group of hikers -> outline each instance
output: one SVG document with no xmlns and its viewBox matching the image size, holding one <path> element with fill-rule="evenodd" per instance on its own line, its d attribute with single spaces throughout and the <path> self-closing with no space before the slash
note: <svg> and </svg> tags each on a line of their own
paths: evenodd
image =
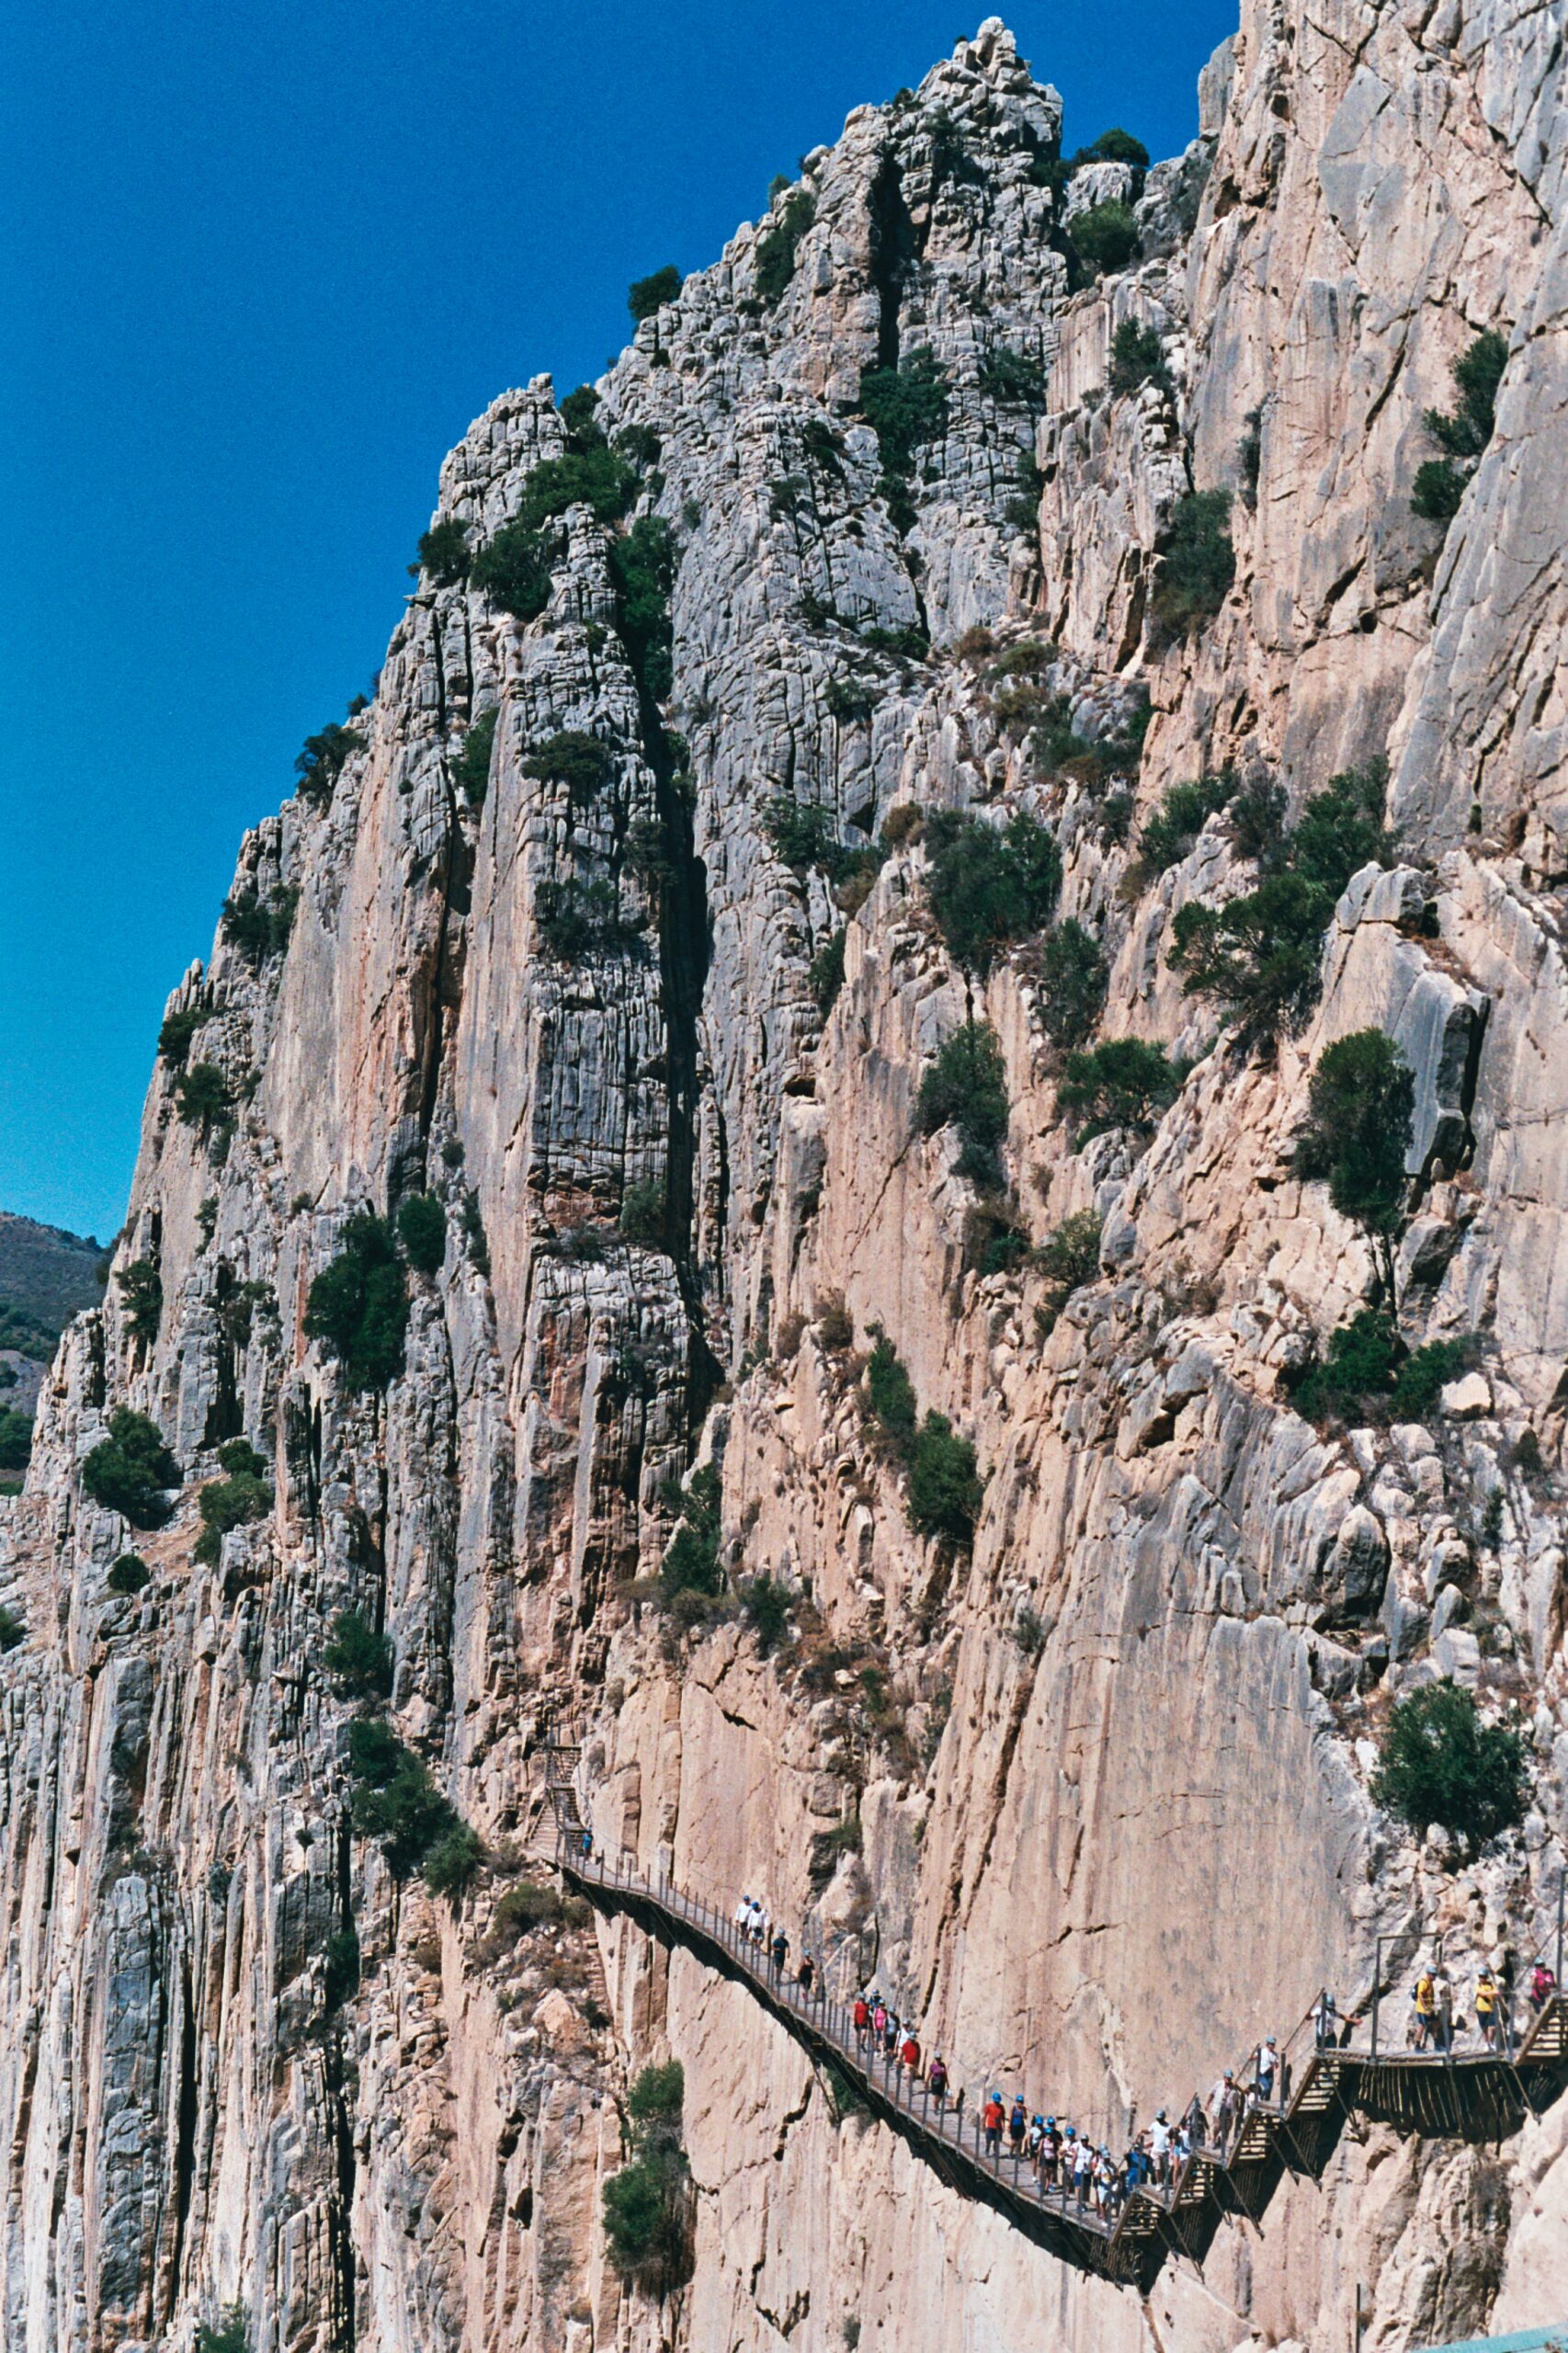
<svg viewBox="0 0 1568 2353">
<path fill-rule="evenodd" d="M 1412 2050 L 1449 2055 L 1453 2051 L 1456 2031 L 1462 2030 L 1465 2021 L 1455 2014 L 1455 1987 L 1440 1956 L 1421 1961 L 1412 1989 L 1407 2040 Z M 1511 2054 L 1514 2036 L 1513 2018 L 1517 1972 L 1511 1952 L 1505 1948 L 1495 1964 L 1484 1961 L 1476 1971 L 1471 1993 L 1475 2029 L 1485 2049 L 1505 2057 Z M 1538 2015 L 1557 1990 L 1555 1972 L 1541 1958 L 1532 1964 L 1524 1991 L 1531 2012 Z"/>
<path fill-rule="evenodd" d="M 1188 2156 L 1198 2150 L 1225 2158 L 1248 2118 L 1261 2108 L 1281 2113 L 1290 2104 L 1290 2071 L 1273 2035 L 1260 2042 L 1240 2073 L 1224 2072 L 1215 2082 L 1206 2101 L 1197 2096 L 1177 2118 L 1162 2107 L 1117 2157 L 1109 2144 L 1050 2114 L 1029 2112 L 1024 2097 L 988 2088 L 980 2105 L 975 2136 L 993 2163 L 1013 2162 L 1016 2178 L 1027 2170 L 1040 2193 L 1110 2223 L 1133 2190 L 1172 2190 Z M 903 2020 L 875 1986 L 856 1996 L 850 2012 L 857 2052 L 866 2064 L 880 2065 L 935 2113 L 965 2123 L 966 2091 L 954 2086 L 942 2054 L 926 2055 L 915 2023 Z M 1409 2040 L 1413 2048 L 1448 2053 L 1464 2020 L 1455 2017 L 1453 1984 L 1439 1961 L 1421 1964 L 1414 1984 Z M 1506 2055 L 1512 2050 L 1512 2010 L 1517 1972 L 1506 1951 L 1495 1964 L 1483 1962 L 1474 1980 L 1475 2025 L 1486 2048 Z M 789 1976 L 790 1938 L 759 1900 L 743 1895 L 733 1916 L 740 1939 L 761 1951 L 780 1984 Z M 1324 1989 L 1312 2013 L 1314 2040 L 1320 2052 L 1347 2045 L 1354 2021 L 1343 2018 L 1332 1992 Z M 1554 1973 L 1544 1961 L 1534 1963 L 1525 1990 L 1532 2010 L 1539 2012 L 1558 1988 Z M 803 1996 L 822 2000 L 825 1988 L 810 1952 L 798 1961 L 793 1979 Z"/>
<path fill-rule="evenodd" d="M 781 1980 L 785 1977 L 790 1947 L 788 1935 L 778 1922 L 770 1923 L 765 1905 L 746 1893 L 738 1902 L 733 1920 L 742 1939 L 763 1950 L 770 1961 L 774 1976 Z M 811 1995 L 816 1983 L 816 1966 L 809 1952 L 801 1954 L 795 1974 L 796 1983 L 806 1995 Z M 822 1988 L 816 1987 L 820 1999 Z"/>
</svg>

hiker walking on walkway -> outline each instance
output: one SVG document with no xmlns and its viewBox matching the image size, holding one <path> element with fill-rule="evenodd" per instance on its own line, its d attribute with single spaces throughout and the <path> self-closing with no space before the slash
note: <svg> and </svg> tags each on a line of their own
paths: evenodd
<svg viewBox="0 0 1568 2353">
<path fill-rule="evenodd" d="M 993 2090 L 986 2100 L 982 2120 L 986 2154 L 995 2159 L 999 2154 L 1001 2135 L 1004 2122 L 1004 2109 L 999 2095 Z"/>
<path fill-rule="evenodd" d="M 1502 2046 L 1498 1985 L 1489 1963 L 1483 1963 L 1475 1980 L 1474 2001 L 1477 2024 L 1486 2048 L 1492 2051 L 1500 2051 Z"/>
<path fill-rule="evenodd" d="M 918 2040 L 912 2027 L 905 2034 L 900 2047 L 899 2055 L 900 2063 L 908 2073 L 912 2083 L 919 2078 L 921 2067 L 921 2048 Z"/>
<path fill-rule="evenodd" d="M 770 1950 L 775 1974 L 782 1978 L 789 1949 L 790 1941 L 784 1931 L 780 1928 L 776 1930 L 772 1938 Z"/>
<path fill-rule="evenodd" d="M 1259 2101 L 1266 2104 L 1273 2101 L 1279 2063 L 1278 2048 L 1275 2037 L 1268 2036 L 1258 2052 L 1256 2080 Z"/>
<path fill-rule="evenodd" d="M 1320 2052 L 1335 2048 L 1338 2028 L 1338 2015 L 1335 1995 L 1325 1987 L 1321 1993 L 1313 2012 L 1315 2048 Z"/>
<path fill-rule="evenodd" d="M 803 1996 L 809 1999 L 812 1993 L 814 1972 L 814 1964 L 810 1953 L 802 1954 L 797 1972 L 797 1982 Z"/>
<path fill-rule="evenodd" d="M 1528 1990 L 1528 1998 L 1532 2011 L 1538 2014 L 1543 2009 L 1558 1988 L 1555 1972 L 1544 1960 L 1538 1960 L 1532 1967 Z"/>
<path fill-rule="evenodd" d="M 1016 2160 L 1021 2156 L 1024 2139 L 1027 2128 L 1027 2111 L 1024 2100 L 1020 2095 L 1015 2097 L 1008 2116 L 1007 2130 L 1010 2151 Z"/>
<path fill-rule="evenodd" d="M 868 2001 L 863 1995 L 857 1997 L 853 2006 L 852 2019 L 856 2043 L 858 2051 L 863 2052 L 869 2033 L 870 2011 Z"/>
<path fill-rule="evenodd" d="M 1451 2055 L 1453 2041 L 1453 1989 L 1452 1983 L 1440 1961 L 1433 1973 L 1434 2032 L 1437 2049 L 1445 2056 Z"/>
<path fill-rule="evenodd" d="M 1416 1977 L 1413 1997 L 1415 2011 L 1415 2047 L 1418 2052 L 1427 2049 L 1433 2041 L 1436 2016 L 1434 1980 L 1430 1971 L 1424 1963 Z"/>
<path fill-rule="evenodd" d="M 926 2088 L 938 2111 L 944 2107 L 948 2087 L 948 2070 L 939 2053 L 933 2058 L 926 2078 Z"/>
</svg>

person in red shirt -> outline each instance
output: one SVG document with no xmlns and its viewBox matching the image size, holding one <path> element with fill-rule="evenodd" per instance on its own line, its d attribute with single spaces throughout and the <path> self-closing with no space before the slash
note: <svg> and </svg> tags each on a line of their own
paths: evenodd
<svg viewBox="0 0 1568 2353">
<path fill-rule="evenodd" d="M 902 2064 L 907 2069 L 912 2077 L 918 2076 L 921 2063 L 921 2052 L 919 2043 L 912 2030 L 906 2034 L 901 2046 L 899 2054 Z"/>
<path fill-rule="evenodd" d="M 983 2123 L 986 2154 L 993 2156 L 999 2154 L 1000 2141 L 1004 2121 L 1004 2109 L 1000 2099 L 994 2091 L 987 2098 L 983 2112 Z"/>
<path fill-rule="evenodd" d="M 869 2006 L 862 1995 L 857 1998 L 853 2006 L 853 2022 L 857 2045 L 859 2049 L 864 2047 L 870 2022 Z"/>
</svg>

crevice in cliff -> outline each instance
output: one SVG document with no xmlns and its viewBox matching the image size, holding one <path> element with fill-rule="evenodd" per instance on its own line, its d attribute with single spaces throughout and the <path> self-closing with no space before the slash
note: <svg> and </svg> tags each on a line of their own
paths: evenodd
<svg viewBox="0 0 1568 2353">
<path fill-rule="evenodd" d="M 187 2234 L 195 2173 L 198 2111 L 198 2042 L 192 1984 L 187 1959 L 182 1966 L 180 1983 L 180 2033 L 176 2125 L 174 2238 L 167 2275 L 167 2300 L 162 2321 L 165 2326 L 172 2321 L 180 2294 L 183 2256 Z"/>
<path fill-rule="evenodd" d="M 879 300 L 877 365 L 887 369 L 898 367 L 900 356 L 900 312 L 904 288 L 918 251 L 914 223 L 903 196 L 902 170 L 891 150 L 884 151 L 869 192 L 869 261 L 872 287 Z"/>
<path fill-rule="evenodd" d="M 328 2203 L 329 2257 L 333 2280 L 331 2353 L 351 2353 L 356 2340 L 356 2277 L 352 2230 L 357 2173 L 352 2112 L 345 2053 L 346 2040 L 340 2020 L 330 2021 L 324 2047 L 324 2072 L 333 2134 L 336 2197 Z M 348 1818 L 339 1819 L 335 1846 L 335 1870 L 341 1934 L 355 1936 L 352 1841 Z"/>
</svg>

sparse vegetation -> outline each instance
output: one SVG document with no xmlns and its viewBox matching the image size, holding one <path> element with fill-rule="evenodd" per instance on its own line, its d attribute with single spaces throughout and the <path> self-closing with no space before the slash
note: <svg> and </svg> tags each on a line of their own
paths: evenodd
<svg viewBox="0 0 1568 2353">
<path fill-rule="evenodd" d="M 931 864 L 927 888 L 930 906 L 950 954 L 968 969 L 983 975 L 1009 943 L 1040 931 L 1051 917 L 1061 887 L 1061 856 L 1052 835 L 1032 817 L 1019 812 L 1001 829 L 960 813 L 943 810 L 926 822 Z"/>
<path fill-rule="evenodd" d="M 1149 381 L 1169 383 L 1161 338 L 1153 328 L 1127 318 L 1119 324 L 1112 341 L 1108 374 L 1109 388 L 1114 395 L 1127 395 Z"/>
<path fill-rule="evenodd" d="M 1038 358 L 1002 345 L 988 350 L 982 361 L 979 373 L 980 389 L 1000 405 L 1033 409 L 1044 406 L 1047 381 L 1045 369 Z"/>
<path fill-rule="evenodd" d="M 562 963 L 574 962 L 596 950 L 619 954 L 628 947 L 633 935 L 620 916 L 617 888 L 608 878 L 598 877 L 585 881 L 543 882 L 536 894 L 535 917 L 540 941 L 546 952 Z"/>
<path fill-rule="evenodd" d="M 1507 343 L 1503 334 L 1493 329 L 1478 336 L 1452 364 L 1451 372 L 1459 398 L 1452 411 L 1426 410 L 1424 423 L 1445 453 L 1442 458 L 1426 461 L 1417 470 L 1412 492 L 1412 508 L 1422 518 L 1446 524 L 1457 512 L 1465 489 L 1494 430 L 1496 395 L 1507 357 Z"/>
<path fill-rule="evenodd" d="M 878 1329 L 865 1371 L 867 1403 L 883 1438 L 905 1469 L 908 1482 L 908 1510 L 912 1526 L 921 1534 L 942 1537 L 960 1545 L 969 1545 L 983 1492 L 972 1444 L 954 1431 L 948 1417 L 929 1410 L 920 1421 L 914 1384 L 890 1340 Z"/>
<path fill-rule="evenodd" d="M 33 1429 L 32 1418 L 16 1407 L 0 1407 L 0 1472 L 24 1472 L 29 1458 Z"/>
<path fill-rule="evenodd" d="M 1058 1091 L 1058 1107 L 1079 1120 L 1074 1148 L 1080 1149 L 1096 1136 L 1118 1128 L 1149 1133 L 1165 1108 L 1176 1099 L 1186 1074 L 1181 1064 L 1171 1063 L 1164 1047 L 1133 1038 L 1107 1041 L 1090 1050 L 1070 1053 Z"/>
<path fill-rule="evenodd" d="M 1221 488 L 1188 494 L 1176 503 L 1161 552 L 1162 560 L 1149 609 L 1157 632 L 1167 639 L 1185 637 L 1221 610 L 1235 576 L 1235 554 L 1228 526 L 1230 492 Z"/>
<path fill-rule="evenodd" d="M 815 200 L 806 190 L 797 190 L 790 195 L 756 244 L 755 257 L 755 288 L 757 299 L 771 308 L 778 303 L 794 275 L 799 246 L 815 219 Z"/>
<path fill-rule="evenodd" d="M 195 1560 L 214 1567 L 221 1560 L 223 1536 L 238 1527 L 262 1519 L 272 1509 L 273 1495 L 263 1475 L 266 1466 L 264 1460 L 243 1438 L 229 1442 L 219 1450 L 219 1461 L 227 1475 L 202 1487 L 198 1500 L 201 1527 L 193 1549 Z"/>
<path fill-rule="evenodd" d="M 1118 199 L 1109 199 L 1078 212 L 1067 222 L 1067 234 L 1074 253 L 1085 268 L 1096 276 L 1115 273 L 1126 267 L 1140 252 L 1140 238 L 1136 220 L 1131 207 Z"/>
<path fill-rule="evenodd" d="M 983 1495 L 973 1444 L 955 1432 L 948 1416 L 928 1410 L 912 1442 L 907 1459 L 909 1514 L 912 1525 L 923 1535 L 945 1538 L 961 1546 L 969 1546 Z"/>
<path fill-rule="evenodd" d="M 1271 802 L 1249 793 L 1244 823 L 1265 871 L 1257 890 L 1217 906 L 1193 902 L 1179 910 L 1173 926 L 1169 962 L 1186 974 L 1186 993 L 1210 995 L 1228 1008 L 1244 1036 L 1267 1034 L 1300 1022 L 1314 1001 L 1320 985 L 1322 937 L 1339 895 L 1356 870 L 1368 863 L 1391 864 L 1396 847 L 1381 822 L 1387 770 L 1379 761 L 1332 779 L 1324 791 L 1309 799 L 1294 834 L 1271 838 Z"/>
<path fill-rule="evenodd" d="M 392 1688 L 392 1657 L 391 1644 L 357 1608 L 338 1612 L 322 1655 L 324 1670 L 341 1694 L 358 1698 L 386 1695 Z"/>
<path fill-rule="evenodd" d="M 405 1198 L 398 1207 L 396 1221 L 398 1233 L 411 1265 L 422 1273 L 432 1276 L 439 1271 L 445 1258 L 447 1221 L 444 1206 L 437 1194 L 426 1192 Z"/>
<path fill-rule="evenodd" d="M 279 886 L 263 895 L 252 885 L 226 899 L 222 917 L 223 935 L 254 966 L 287 950 L 300 896 L 298 886 Z"/>
<path fill-rule="evenodd" d="M 1319 990 L 1322 934 L 1331 909 L 1315 887 L 1295 873 L 1282 873 L 1266 878 L 1257 890 L 1217 907 L 1191 902 L 1176 915 L 1169 962 L 1184 972 L 1187 992 L 1213 996 L 1230 1011 L 1243 1035 L 1270 1035 L 1282 1027 L 1293 1028 L 1304 1017 Z"/>
<path fill-rule="evenodd" d="M 249 2343 L 244 2307 L 236 2302 L 227 2307 L 218 2324 L 201 2325 L 197 2331 L 196 2353 L 250 2353 Z"/>
<path fill-rule="evenodd" d="M 808 970 L 808 983 L 824 1022 L 835 1005 L 844 984 L 846 926 L 840 926 L 813 959 Z"/>
<path fill-rule="evenodd" d="M 1474 1695 L 1448 1680 L 1426 1687 L 1395 1702 L 1370 1786 L 1374 1802 L 1404 1821 L 1419 1835 L 1437 1823 L 1460 1838 L 1471 1855 L 1489 1840 L 1520 1822 L 1529 1800 L 1529 1783 L 1521 1733 L 1508 1726 L 1483 1722 Z"/>
<path fill-rule="evenodd" d="M 1219 775 L 1205 775 L 1195 780 L 1174 785 L 1167 790 L 1158 810 L 1148 819 L 1138 840 L 1139 862 L 1144 877 L 1160 875 L 1182 860 L 1190 852 L 1210 816 L 1225 808 L 1237 789 L 1235 776 L 1228 770 Z"/>
<path fill-rule="evenodd" d="M 163 1291 L 160 1271 L 153 1261 L 142 1257 L 117 1271 L 115 1279 L 121 1294 L 122 1307 L 127 1329 L 138 1342 L 147 1346 L 156 1338 L 161 1320 Z"/>
<path fill-rule="evenodd" d="M 1404 1166 L 1413 1133 L 1414 1076 L 1399 1048 L 1381 1029 L 1369 1029 L 1348 1034 L 1324 1050 L 1309 1086 L 1309 1119 L 1296 1144 L 1295 1172 L 1308 1181 L 1326 1179 L 1334 1208 L 1360 1225 L 1377 1257 L 1390 1298 L 1393 1295 L 1392 1242 L 1403 1220 L 1411 1185 Z"/>
<path fill-rule="evenodd" d="M 118 1595 L 132 1596 L 144 1589 L 150 1581 L 151 1572 L 142 1558 L 131 1551 L 119 1555 L 108 1571 L 106 1579 L 108 1588 Z"/>
<path fill-rule="evenodd" d="M 1319 1423 L 1344 1416 L 1415 1421 L 1429 1416 L 1442 1387 L 1463 1370 L 1468 1351 L 1464 1341 L 1434 1341 L 1407 1353 L 1392 1315 L 1382 1307 L 1368 1306 L 1335 1330 L 1321 1360 L 1312 1365 L 1293 1387 L 1292 1403 L 1304 1417 Z"/>
<path fill-rule="evenodd" d="M 539 532 L 519 518 L 501 527 L 472 560 L 470 575 L 471 586 L 483 594 L 494 606 L 521 620 L 533 620 L 548 608 L 552 584 L 548 547 Z"/>
<path fill-rule="evenodd" d="M 760 1653 L 766 1657 L 785 1635 L 790 1612 L 790 1598 L 787 1586 L 765 1573 L 743 1584 L 740 1594 L 743 1620 L 756 1637 Z"/>
<path fill-rule="evenodd" d="M 178 1115 L 183 1122 L 195 1127 L 204 1142 L 216 1127 L 225 1124 L 233 1107 L 233 1097 L 222 1070 L 214 1063 L 203 1062 L 187 1066 L 175 1082 L 174 1093 Z"/>
<path fill-rule="evenodd" d="M 1055 1046 L 1064 1051 L 1081 1049 L 1099 1020 L 1108 988 L 1108 964 L 1101 947 L 1076 919 L 1069 918 L 1051 930 L 1041 944 L 1037 972 L 1038 997 L 1042 1026 Z"/>
<path fill-rule="evenodd" d="M 624 514 L 635 494 L 637 483 L 635 470 L 595 431 L 592 438 L 583 438 L 578 445 L 537 465 L 527 480 L 517 520 L 525 528 L 539 532 L 574 506 L 585 505 L 598 520 L 610 523 Z"/>
<path fill-rule="evenodd" d="M 884 499 L 895 529 L 904 532 L 914 525 L 915 510 L 907 486 L 914 472 L 916 450 L 944 434 L 948 415 L 947 387 L 929 348 L 912 350 L 896 367 L 863 370 L 859 386 L 860 409 L 877 435 L 882 464 L 877 491 Z"/>
<path fill-rule="evenodd" d="M 7 1605 L 0 1605 L 0 1653 L 6 1653 L 17 1647 L 26 1638 L 26 1624 L 22 1618 Z"/>
<path fill-rule="evenodd" d="M 499 714 L 497 707 L 481 715 L 466 732 L 452 764 L 453 783 L 472 808 L 482 807 L 487 793 L 494 743 Z"/>
<path fill-rule="evenodd" d="M 958 1129 L 962 1146 L 957 1166 L 960 1175 L 983 1182 L 994 1181 L 999 1171 L 999 1152 L 1006 1135 L 1009 1109 L 1002 1050 L 994 1031 L 986 1024 L 970 1020 L 945 1040 L 921 1083 L 916 1122 L 921 1132 L 929 1135 L 950 1124 Z"/>
<path fill-rule="evenodd" d="M 623 1193 L 619 1220 L 620 1238 L 636 1246 L 658 1249 L 665 1247 L 667 1221 L 665 1185 L 662 1179 L 650 1178 L 634 1181 Z"/>
<path fill-rule="evenodd" d="M 324 806 L 330 800 L 340 774 L 353 754 L 365 748 L 367 739 L 361 731 L 333 722 L 316 734 L 308 737 L 294 764 L 300 796 L 314 805 Z"/>
<path fill-rule="evenodd" d="M 603 2195 L 604 2227 L 609 2262 L 619 2277 L 661 2298 L 690 2279 L 693 2262 L 690 2188 L 687 2162 L 680 2139 L 685 2075 L 678 2061 L 642 2069 L 630 2089 L 625 2110 L 632 2158 L 605 2182 Z"/>
<path fill-rule="evenodd" d="M 460 1894 L 483 1856 L 478 1841 L 436 1785 L 425 1763 L 399 1741 L 382 1718 L 358 1719 L 349 1724 L 349 1768 L 355 1781 L 351 1820 L 358 1833 L 379 1838 L 393 1876 L 403 1880 L 424 1865 L 427 1880 L 433 1864 L 441 1883 L 431 1892 L 454 1896 Z"/>
<path fill-rule="evenodd" d="M 87 1493 L 104 1507 L 118 1512 L 138 1529 L 160 1528 L 168 1516 L 163 1492 L 179 1484 L 180 1468 L 167 1449 L 156 1425 L 147 1416 L 122 1404 L 110 1412 L 108 1436 L 89 1451 L 83 1463 L 82 1479 Z"/>
<path fill-rule="evenodd" d="M 311 1283 L 304 1319 L 305 1335 L 319 1340 L 340 1366 L 347 1382 L 358 1391 L 383 1388 L 403 1370 L 408 1302 L 405 1278 L 387 1222 L 367 1210 L 356 1213 L 344 1226 L 338 1256 Z"/>
<path fill-rule="evenodd" d="M 683 282 L 682 275 L 674 264 L 670 264 L 631 284 L 628 295 L 628 307 L 634 321 L 640 324 L 676 299 Z"/>
<path fill-rule="evenodd" d="M 721 1480 L 717 1469 L 710 1464 L 692 1472 L 682 1492 L 682 1518 L 660 1566 L 659 1580 L 661 1597 L 667 1605 L 685 1592 L 714 1597 L 722 1591 L 723 1581 L 719 1558 Z"/>
<path fill-rule="evenodd" d="M 424 572 L 437 587 L 458 585 L 467 576 L 470 562 L 467 526 L 456 517 L 442 517 L 420 537 L 417 547 L 417 563 L 409 568 L 415 574 Z"/>
<path fill-rule="evenodd" d="M 1097 1211 L 1089 1208 L 1068 1216 L 1035 1253 L 1035 1262 L 1048 1279 L 1046 1290 L 1036 1313 L 1037 1329 L 1041 1339 L 1049 1336 L 1074 1290 L 1097 1279 L 1100 1272 L 1099 1245 L 1103 1222 Z"/>
<path fill-rule="evenodd" d="M 182 1068 L 187 1061 L 194 1036 L 210 1017 L 210 1006 L 201 998 L 166 1015 L 161 1026 L 157 1044 L 157 1053 L 170 1067 Z"/>
<path fill-rule="evenodd" d="M 609 543 L 609 566 L 616 592 L 618 626 L 630 660 L 646 696 L 656 704 L 669 697 L 673 684 L 673 644 L 669 598 L 676 564 L 676 544 L 668 525 L 657 517 L 644 515 L 624 535 Z"/>
</svg>

